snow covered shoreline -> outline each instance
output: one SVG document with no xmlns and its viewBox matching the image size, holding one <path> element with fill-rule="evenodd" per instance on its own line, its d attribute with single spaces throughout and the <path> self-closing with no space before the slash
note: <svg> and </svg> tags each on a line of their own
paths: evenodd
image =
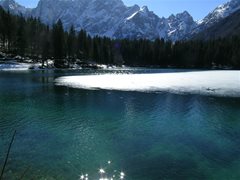
<svg viewBox="0 0 240 180">
<path fill-rule="evenodd" d="M 54 62 L 53 60 L 49 60 L 47 64 L 45 61 L 44 66 L 42 66 L 42 63 L 38 62 L 39 63 L 34 63 L 30 60 L 29 62 L 17 62 L 16 60 L 8 61 L 1 61 L 0 59 L 0 71 L 24 71 L 28 70 L 51 69 L 117 69 L 118 67 L 113 65 L 97 64 L 88 63 L 84 63 L 84 65 L 78 65 L 76 64 L 70 67 L 64 68 L 57 68 L 54 66 Z M 124 65 L 123 67 L 120 68 L 124 68 Z"/>
<path fill-rule="evenodd" d="M 229 71 L 226 70 L 222 71 L 206 71 L 190 72 L 170 73 L 148 74 L 115 74 L 97 75 L 75 76 L 71 76 L 61 77 L 56 80 L 56 85 L 82 89 L 86 89 L 95 90 L 99 89 L 110 90 L 131 91 L 148 92 L 167 92 L 183 94 L 196 94 L 216 96 L 240 97 L 240 71 Z"/>
<path fill-rule="evenodd" d="M 40 62 L 36 63 L 34 63 L 30 60 L 29 62 L 25 61 L 26 62 L 19 62 L 16 60 L 3 60 L 5 61 L 0 61 L 0 71 L 22 71 L 31 70 L 29 69 L 34 70 L 43 69 L 42 66 L 42 64 Z M 53 62 L 50 62 L 49 64 L 49 68 L 53 67 Z"/>
<path fill-rule="evenodd" d="M 4 71 L 16 71 L 14 70 L 19 71 L 28 70 L 31 66 L 30 64 L 26 63 L 3 63 L 1 64 L 0 62 L 0 72 L 1 70 Z"/>
</svg>

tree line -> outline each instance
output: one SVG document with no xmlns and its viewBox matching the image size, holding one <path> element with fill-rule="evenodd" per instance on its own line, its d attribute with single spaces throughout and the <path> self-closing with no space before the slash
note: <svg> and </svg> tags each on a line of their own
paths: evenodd
<svg viewBox="0 0 240 180">
<path fill-rule="evenodd" d="M 7 12 L 0 7 L 0 51 L 14 55 L 19 55 L 23 57 L 29 57 L 35 60 L 40 60 L 44 63 L 48 59 L 53 59 L 56 67 L 69 67 L 78 60 L 89 62 L 94 62 L 104 64 L 115 64 L 119 65 L 123 64 L 133 66 L 147 66 L 189 68 L 210 68 L 214 66 L 219 67 L 226 67 L 240 68 L 240 36 L 205 41 L 201 40 L 194 40 L 173 42 L 162 39 L 151 40 L 143 39 L 123 39 L 119 40 L 96 36 L 90 36 L 86 31 L 82 30 L 76 32 L 73 25 L 69 30 L 64 30 L 61 19 L 50 27 L 42 23 L 40 19 L 31 17 L 27 18 L 20 16 L 13 15 Z"/>
</svg>

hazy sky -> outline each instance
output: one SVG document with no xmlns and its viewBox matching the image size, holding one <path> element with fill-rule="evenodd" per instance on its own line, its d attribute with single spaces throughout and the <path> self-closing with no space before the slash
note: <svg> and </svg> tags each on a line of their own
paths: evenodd
<svg viewBox="0 0 240 180">
<path fill-rule="evenodd" d="M 149 9 L 151 10 L 161 17 L 163 16 L 167 17 L 172 14 L 174 14 L 187 10 L 194 18 L 196 20 L 202 19 L 205 16 L 212 10 L 219 5 L 228 1 L 229 0 L 123 0 L 124 3 L 129 6 L 136 4 L 140 6 L 148 5 Z M 19 3 L 28 7 L 35 7 L 37 4 L 38 0 L 15 0 Z"/>
</svg>

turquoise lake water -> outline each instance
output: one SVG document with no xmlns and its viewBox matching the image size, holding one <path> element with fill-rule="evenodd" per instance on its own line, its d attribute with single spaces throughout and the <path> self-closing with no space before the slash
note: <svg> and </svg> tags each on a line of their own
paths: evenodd
<svg viewBox="0 0 240 180">
<path fill-rule="evenodd" d="M 151 70 L 137 69 L 122 71 L 40 71 L 0 72 L 0 168 L 2 166 L 13 131 L 18 130 L 15 139 L 4 175 L 5 179 L 17 179 L 24 174 L 24 179 L 58 179 L 77 180 L 81 174 L 88 174 L 90 180 L 96 180 L 99 176 L 98 171 L 100 167 L 106 171 L 108 177 L 114 175 L 118 177 L 121 170 L 126 174 L 125 179 L 130 180 L 177 180 L 181 179 L 188 180 L 196 179 L 236 180 L 240 179 L 240 98 L 231 98 L 211 97 L 196 95 L 176 95 L 168 93 L 151 93 L 108 91 L 101 90 L 97 91 L 85 90 L 56 86 L 54 80 L 60 76 L 86 74 L 105 73 L 156 73 L 175 70 Z"/>
</svg>

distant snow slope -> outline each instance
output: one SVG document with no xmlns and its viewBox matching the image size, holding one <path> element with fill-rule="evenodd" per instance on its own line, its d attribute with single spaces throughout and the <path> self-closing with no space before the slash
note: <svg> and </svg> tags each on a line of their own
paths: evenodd
<svg viewBox="0 0 240 180">
<path fill-rule="evenodd" d="M 56 80 L 56 84 L 62 86 L 66 86 L 74 88 L 87 89 L 97 90 L 98 89 L 112 90 L 129 91 L 152 92 L 161 92 L 184 93 L 197 94 L 219 96 L 223 96 L 240 97 L 240 71 L 203 71 L 201 72 L 191 72 L 171 73 L 149 74 L 121 74 L 117 75 L 115 74 L 97 75 L 79 76 L 75 76 L 61 77 Z"/>
</svg>

